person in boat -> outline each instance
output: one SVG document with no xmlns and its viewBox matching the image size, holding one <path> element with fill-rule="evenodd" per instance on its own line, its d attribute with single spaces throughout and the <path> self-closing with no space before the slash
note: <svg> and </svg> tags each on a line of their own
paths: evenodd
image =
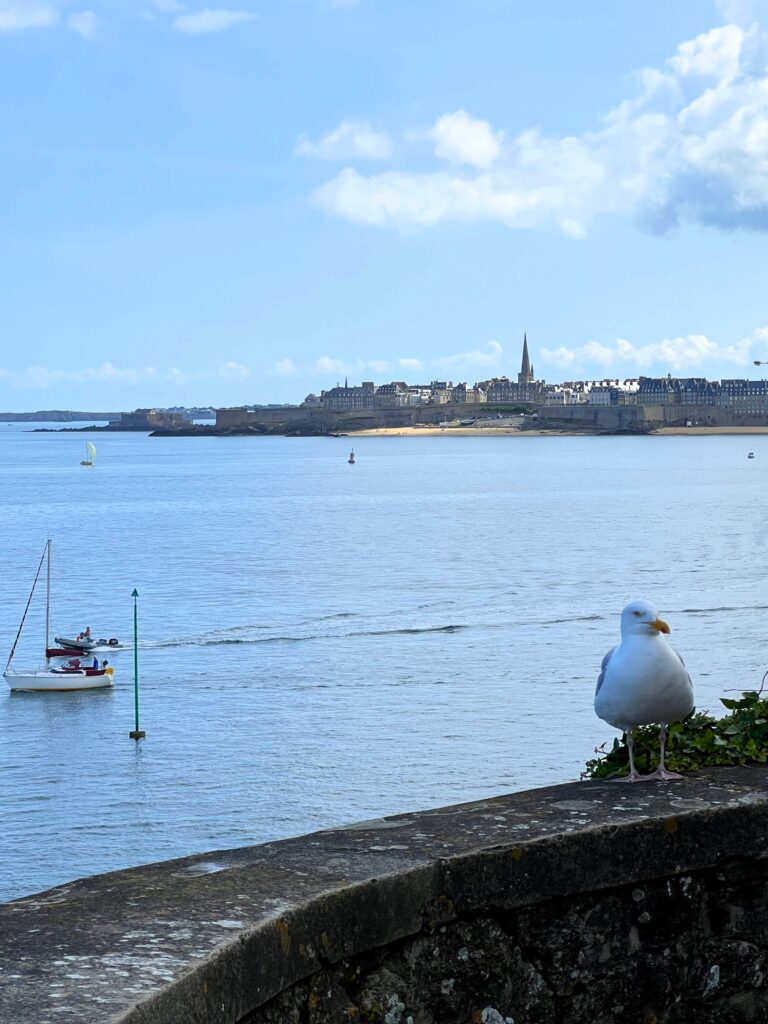
<svg viewBox="0 0 768 1024">
<path fill-rule="evenodd" d="M 102 669 L 106 670 L 106 669 L 108 666 L 108 659 L 107 661 L 106 659 L 102 661 Z"/>
<path fill-rule="evenodd" d="M 87 626 L 83 634 L 83 638 L 90 641 L 91 639 L 91 631 L 89 626 Z"/>
<path fill-rule="evenodd" d="M 94 656 L 93 660 L 92 667 L 94 670 L 98 670 L 99 666 L 99 660 L 97 656 Z"/>
<path fill-rule="evenodd" d="M 66 668 L 76 669 L 80 669 L 81 663 L 79 658 L 70 658 L 66 663 Z"/>
</svg>

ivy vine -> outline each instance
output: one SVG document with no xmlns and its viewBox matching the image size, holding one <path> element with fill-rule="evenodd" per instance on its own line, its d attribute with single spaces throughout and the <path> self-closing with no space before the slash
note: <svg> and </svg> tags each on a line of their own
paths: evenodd
<svg viewBox="0 0 768 1024">
<path fill-rule="evenodd" d="M 693 712 L 685 719 L 669 726 L 666 752 L 666 765 L 670 770 L 682 772 L 713 766 L 728 766 L 768 762 L 768 696 L 759 691 L 747 691 L 738 699 L 721 698 L 721 702 L 730 713 L 719 720 L 705 712 Z M 608 779 L 628 774 L 628 752 L 625 740 L 614 739 L 611 748 L 604 744 L 596 750 L 596 757 L 587 761 L 581 777 L 585 779 Z M 657 768 L 659 757 L 659 730 L 657 726 L 644 726 L 633 730 L 635 765 L 640 773 L 649 773 Z"/>
</svg>

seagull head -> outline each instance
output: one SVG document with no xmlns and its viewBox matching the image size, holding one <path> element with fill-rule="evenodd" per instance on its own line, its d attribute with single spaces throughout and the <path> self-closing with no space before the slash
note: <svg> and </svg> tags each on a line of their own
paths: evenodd
<svg viewBox="0 0 768 1024">
<path fill-rule="evenodd" d="M 621 616 L 621 636 L 638 635 L 656 635 L 660 633 L 670 634 L 670 628 L 666 622 L 659 618 L 656 608 L 647 601 L 635 600 L 628 604 L 623 610 Z"/>
</svg>

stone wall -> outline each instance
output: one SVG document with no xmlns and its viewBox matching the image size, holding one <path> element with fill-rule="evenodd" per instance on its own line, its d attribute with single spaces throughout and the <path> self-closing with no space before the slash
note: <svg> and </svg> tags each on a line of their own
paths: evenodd
<svg viewBox="0 0 768 1024">
<path fill-rule="evenodd" d="M 226 430 L 246 430 L 289 433 L 293 431 L 314 432 L 341 432 L 372 428 L 412 426 L 418 424 L 436 424 L 445 420 L 464 419 L 495 415 L 484 406 L 473 404 L 449 404 L 445 405 L 430 405 L 396 408 L 366 409 L 344 412 L 330 412 L 322 408 L 306 407 L 259 408 L 250 411 L 241 409 L 216 409 L 216 428 Z"/>
<path fill-rule="evenodd" d="M 260 408 L 250 411 L 242 409 L 220 409 L 216 411 L 216 431 L 266 433 L 323 433 L 353 431 L 360 429 L 434 424 L 447 420 L 493 417 L 497 408 L 473 404 L 450 404 L 386 409 L 374 409 L 335 413 L 320 408 L 298 407 Z M 658 405 L 599 406 L 586 404 L 573 406 L 537 406 L 532 404 L 528 407 L 539 414 L 528 426 L 583 430 L 589 432 L 635 431 L 642 432 L 665 426 L 693 424 L 701 426 L 766 426 L 768 417 L 732 414 L 730 410 L 716 406 Z"/>
<path fill-rule="evenodd" d="M 374 1024 L 607 1024 L 618 1020 L 630 1024 L 768 1022 L 768 767 L 708 770 L 679 782 L 631 786 L 601 782 L 577 783 L 405 815 L 244 849 L 211 853 L 91 878 L 0 907 L 0 1020 L 21 1024 L 279 1024 Z"/>
<path fill-rule="evenodd" d="M 375 1024 L 592 1024 L 675 1022 L 679 1024 L 712 1024 L 768 1020 L 768 873 L 763 860 L 733 857 L 713 869 L 640 880 L 627 885 L 539 903 L 512 911 L 492 906 L 474 914 L 455 915 L 450 903 L 434 905 L 418 936 L 323 969 L 243 1019 L 242 1024 L 335 1024 L 344 1020 Z"/>
</svg>

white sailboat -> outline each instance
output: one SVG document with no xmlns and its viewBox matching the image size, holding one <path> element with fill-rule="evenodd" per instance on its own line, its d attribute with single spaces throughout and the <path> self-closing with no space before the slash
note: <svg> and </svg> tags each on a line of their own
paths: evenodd
<svg viewBox="0 0 768 1024">
<path fill-rule="evenodd" d="M 92 466 L 95 464 L 96 450 L 96 446 L 92 442 L 88 441 L 86 443 L 86 458 L 80 461 L 80 466 Z"/>
<path fill-rule="evenodd" d="M 47 560 L 46 616 L 45 621 L 45 652 L 49 647 L 50 620 L 51 570 L 51 540 L 49 539 L 39 564 L 17 634 L 12 647 L 4 673 L 4 677 L 11 690 L 52 691 L 70 691 L 109 687 L 113 686 L 113 670 L 109 665 L 98 668 L 75 667 L 66 664 L 61 667 L 51 667 L 50 659 L 45 656 L 45 668 L 40 670 L 13 670 L 12 665 L 15 652 L 42 568 L 43 562 Z"/>
</svg>

